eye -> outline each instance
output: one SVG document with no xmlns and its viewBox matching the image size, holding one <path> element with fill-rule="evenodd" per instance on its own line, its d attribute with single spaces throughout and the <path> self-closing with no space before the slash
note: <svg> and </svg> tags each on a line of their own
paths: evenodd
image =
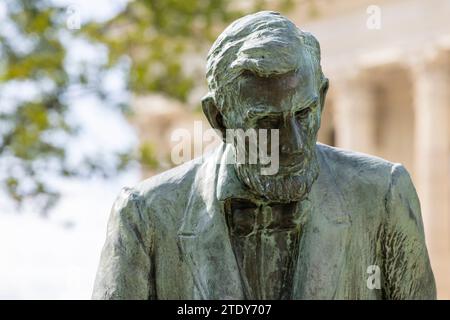
<svg viewBox="0 0 450 320">
<path fill-rule="evenodd" d="M 295 113 L 295 117 L 299 120 L 303 120 L 306 119 L 309 115 L 311 111 L 311 107 L 309 107 L 302 109 Z"/>
</svg>

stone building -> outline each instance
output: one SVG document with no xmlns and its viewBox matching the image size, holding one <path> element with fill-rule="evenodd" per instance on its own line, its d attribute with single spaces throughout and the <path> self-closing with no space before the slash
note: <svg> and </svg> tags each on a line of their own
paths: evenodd
<svg viewBox="0 0 450 320">
<path fill-rule="evenodd" d="M 330 78 L 330 90 L 319 140 L 337 146 L 376 155 L 394 162 L 403 163 L 411 174 L 420 198 L 427 242 L 436 279 L 439 298 L 450 299 L 450 18 L 450 2 L 445 0 L 422 1 L 418 0 L 376 1 L 377 7 L 370 7 L 373 1 L 343 1 L 339 3 L 340 9 L 333 7 L 338 1 L 319 1 L 316 9 L 324 15 L 305 24 L 296 18 L 301 14 L 294 11 L 291 16 L 296 23 L 316 35 L 321 43 L 324 73 Z M 379 28 L 370 29 L 373 16 L 379 9 Z M 343 10 L 344 2 L 347 7 Z"/>
<path fill-rule="evenodd" d="M 284 13 L 303 29 L 311 32 L 320 40 L 322 51 L 322 64 L 324 72 L 330 80 L 330 88 L 318 140 L 324 143 L 376 155 L 394 162 L 402 162 L 411 174 L 420 198 L 427 242 L 436 279 L 439 299 L 450 299 L 450 18 L 450 2 L 446 0 L 381 0 L 373 1 L 359 0 L 319 1 L 298 1 L 292 11 Z M 171 129 L 182 126 L 193 128 L 186 122 L 203 119 L 199 114 L 187 115 L 186 109 L 171 102 L 166 102 L 171 108 L 147 108 L 155 103 L 154 98 L 139 98 L 137 124 L 144 141 L 153 141 L 159 149 L 170 145 L 169 139 Z"/>
</svg>

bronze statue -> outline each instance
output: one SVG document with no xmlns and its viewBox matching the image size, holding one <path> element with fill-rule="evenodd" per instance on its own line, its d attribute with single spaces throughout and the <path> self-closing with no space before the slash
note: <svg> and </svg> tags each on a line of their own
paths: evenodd
<svg viewBox="0 0 450 320">
<path fill-rule="evenodd" d="M 236 141 L 225 141 L 213 152 L 146 180 L 132 189 L 124 189 L 114 204 L 108 227 L 108 232 L 96 280 L 93 298 L 102 299 L 434 299 L 436 295 L 435 284 L 426 248 L 419 201 L 408 173 L 404 167 L 379 158 L 316 143 L 328 82 L 321 69 L 319 43 L 312 35 L 299 29 L 279 13 L 265 11 L 243 17 L 234 22 L 221 34 L 212 47 L 207 57 L 207 77 L 209 92 L 202 102 L 204 112 L 211 125 L 225 136 L 228 130 L 268 129 L 278 131 L 279 165 L 275 174 L 262 174 L 262 164 L 231 163 L 226 160 L 237 156 Z M 268 144 L 276 144 L 273 138 Z"/>
</svg>

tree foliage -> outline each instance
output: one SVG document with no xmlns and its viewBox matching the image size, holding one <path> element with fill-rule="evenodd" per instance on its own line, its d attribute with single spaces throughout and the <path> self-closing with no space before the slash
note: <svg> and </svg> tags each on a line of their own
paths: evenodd
<svg viewBox="0 0 450 320">
<path fill-rule="evenodd" d="M 58 6 L 50 0 L 6 0 L 0 23 L 0 189 L 0 199 L 6 195 L 20 205 L 27 201 L 35 203 L 37 209 L 47 212 L 58 199 L 59 194 L 52 186 L 50 178 L 89 176 L 93 174 L 109 176 L 125 168 L 133 157 L 146 162 L 149 151 L 142 155 L 127 151 L 114 153 L 112 164 L 107 165 L 100 154 L 86 154 L 74 164 L 67 151 L 67 145 L 78 133 L 77 124 L 70 119 L 71 102 L 74 92 L 79 95 L 92 95 L 108 106 L 125 111 L 129 110 L 126 101 L 118 101 L 109 98 L 114 95 L 102 86 L 103 80 L 110 70 L 118 67 L 126 57 L 131 64 L 125 75 L 129 91 L 135 94 L 158 92 L 186 102 L 190 93 L 204 78 L 189 72 L 189 60 L 205 50 L 228 22 L 243 14 L 264 8 L 265 1 L 255 1 L 245 8 L 238 8 L 239 2 L 220 0 L 157 0 L 128 2 L 124 9 L 109 21 L 100 23 L 90 21 L 82 25 L 79 30 L 69 30 L 66 25 L 67 17 L 67 6 Z M 78 38 L 106 49 L 107 57 L 104 63 L 86 63 L 74 72 L 67 65 L 70 44 Z M 291 5 L 290 1 L 281 1 L 279 9 L 284 10 Z"/>
<path fill-rule="evenodd" d="M 92 24 L 84 30 L 95 39 L 107 44 L 110 50 L 110 63 L 114 63 L 125 54 L 131 58 L 133 66 L 129 81 L 131 90 L 137 94 L 144 94 L 150 92 L 159 92 L 185 102 L 191 90 L 200 82 L 204 81 L 205 76 L 190 72 L 190 59 L 197 57 L 207 49 L 227 24 L 246 13 L 263 9 L 266 5 L 266 1 L 249 1 L 246 7 L 242 7 L 242 3 L 238 1 L 220 0 L 211 1 L 207 0 L 152 0 L 130 2 L 123 12 L 109 22 L 102 24 Z M 285 10 L 291 6 L 291 1 L 285 0 L 279 2 L 276 8 Z"/>
</svg>

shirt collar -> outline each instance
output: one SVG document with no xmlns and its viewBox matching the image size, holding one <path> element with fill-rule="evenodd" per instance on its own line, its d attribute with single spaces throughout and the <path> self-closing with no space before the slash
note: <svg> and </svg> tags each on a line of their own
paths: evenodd
<svg viewBox="0 0 450 320">
<path fill-rule="evenodd" d="M 250 191 L 240 180 L 237 176 L 233 159 L 234 159 L 234 152 L 233 147 L 229 144 L 223 144 L 224 151 L 220 160 L 217 179 L 216 192 L 216 196 L 219 201 L 224 201 L 230 198 L 239 198 L 249 200 L 253 199 L 252 195 Z"/>
</svg>

